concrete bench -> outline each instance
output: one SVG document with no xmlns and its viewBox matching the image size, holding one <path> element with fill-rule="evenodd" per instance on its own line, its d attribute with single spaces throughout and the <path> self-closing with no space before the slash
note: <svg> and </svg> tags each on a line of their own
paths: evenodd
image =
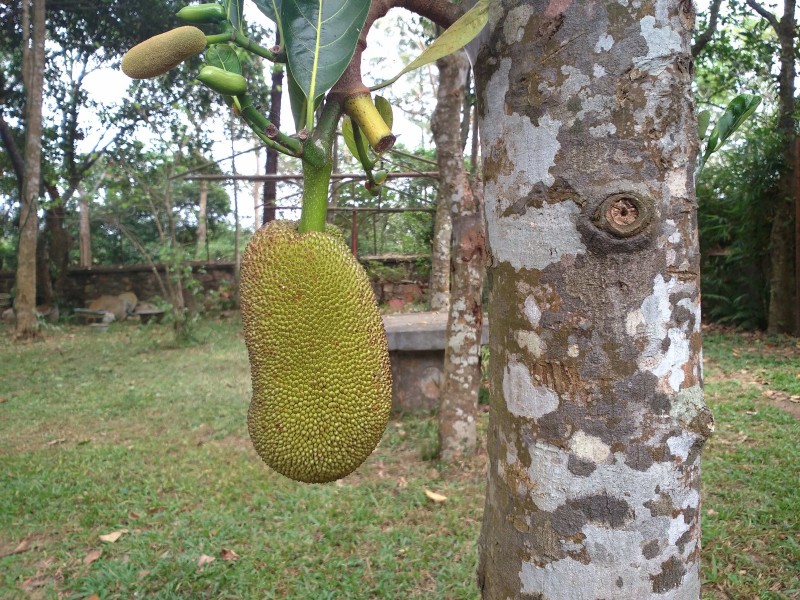
<svg viewBox="0 0 800 600">
<path fill-rule="evenodd" d="M 446 343 L 447 313 L 409 313 L 398 315 L 385 315 L 383 319 L 388 339 L 393 380 L 393 410 L 401 412 L 428 411 L 438 407 L 443 370 Z M 488 321 L 484 315 L 482 338 L 481 344 L 488 344 Z"/>
</svg>

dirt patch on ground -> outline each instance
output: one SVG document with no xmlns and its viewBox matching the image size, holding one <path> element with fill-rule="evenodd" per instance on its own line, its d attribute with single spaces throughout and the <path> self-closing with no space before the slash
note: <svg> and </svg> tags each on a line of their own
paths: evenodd
<svg viewBox="0 0 800 600">
<path fill-rule="evenodd" d="M 757 374 L 753 373 L 743 368 L 742 370 L 726 374 L 726 378 L 735 380 L 743 385 L 756 387 L 760 392 L 762 398 L 765 402 L 790 414 L 795 418 L 800 419 L 800 395 L 791 395 L 782 391 L 771 389 L 769 382 L 765 380 Z"/>
</svg>

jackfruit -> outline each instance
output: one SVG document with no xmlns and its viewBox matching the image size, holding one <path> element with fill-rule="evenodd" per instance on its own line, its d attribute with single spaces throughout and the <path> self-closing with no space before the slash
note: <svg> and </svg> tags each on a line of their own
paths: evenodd
<svg viewBox="0 0 800 600">
<path fill-rule="evenodd" d="M 272 221 L 257 231 L 246 248 L 242 261 L 240 294 L 244 336 L 250 359 L 253 392 L 248 414 L 248 429 L 255 449 L 267 465 L 291 479 L 311 483 L 331 482 L 352 473 L 371 453 L 380 440 L 387 423 L 391 407 L 392 388 L 387 339 L 367 275 L 346 246 L 338 230 L 331 227 L 325 232 L 299 233 L 295 222 Z"/>
<path fill-rule="evenodd" d="M 161 75 L 169 71 L 185 60 L 204 51 L 206 47 L 206 36 L 201 30 L 193 26 L 182 26 L 150 38 L 131 48 L 123 57 L 121 65 L 122 71 L 132 79 L 147 79 Z"/>
</svg>

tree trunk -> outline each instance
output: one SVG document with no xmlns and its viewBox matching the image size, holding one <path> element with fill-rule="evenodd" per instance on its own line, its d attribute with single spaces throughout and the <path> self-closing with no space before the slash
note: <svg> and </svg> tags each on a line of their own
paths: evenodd
<svg viewBox="0 0 800 600">
<path fill-rule="evenodd" d="M 777 204 L 770 237 L 770 300 L 768 316 L 768 331 L 772 333 L 800 334 L 800 323 L 797 319 L 796 307 L 800 299 L 796 295 L 795 279 L 797 268 L 794 263 L 796 238 L 793 223 L 797 198 L 796 175 L 794 171 L 797 163 L 796 146 L 795 92 L 796 0 L 784 0 L 783 17 L 779 20 L 755 2 L 749 2 L 773 27 L 780 43 L 780 62 L 778 98 L 779 104 L 778 128 L 782 138 L 783 169 L 778 184 Z"/>
<path fill-rule="evenodd" d="M 429 292 L 431 310 L 438 312 L 449 310 L 450 286 L 450 248 L 452 236 L 452 218 L 450 212 L 449 200 L 441 192 L 437 193 L 431 261 L 431 270 Z"/>
<path fill-rule="evenodd" d="M 69 260 L 69 256 L 72 240 L 65 223 L 66 219 L 66 210 L 64 201 L 60 196 L 55 188 L 51 188 L 51 200 L 45 210 L 45 230 L 47 234 L 46 238 L 48 243 L 47 252 L 48 269 L 53 268 L 52 278 L 54 295 L 57 301 L 63 298 L 63 294 Z"/>
<path fill-rule="evenodd" d="M 90 217 L 89 198 L 87 194 L 79 191 L 79 242 L 80 266 L 86 269 L 91 268 L 92 264 L 91 233 L 90 224 Z"/>
<path fill-rule="evenodd" d="M 206 253 L 206 259 L 209 260 L 206 252 L 207 230 L 207 206 L 208 188 L 207 181 L 203 180 L 200 183 L 199 212 L 198 217 L 197 244 L 195 256 L 199 257 Z"/>
<path fill-rule="evenodd" d="M 434 231 L 432 245 L 430 282 L 429 287 L 429 295 L 431 310 L 438 312 L 449 311 L 450 291 L 450 255 L 452 236 L 452 198 L 441 188 L 444 176 L 440 171 L 440 182 L 436 200 L 436 210 L 434 218 Z M 437 104 L 431 119 L 431 126 L 435 139 L 439 131 L 439 138 L 436 142 L 438 155 L 438 146 L 445 143 L 445 138 L 449 135 L 457 139 L 460 147 L 460 116 L 462 90 L 459 97 L 453 98 L 452 86 L 444 91 L 440 85 L 437 92 Z M 455 129 L 447 129 L 452 126 L 452 117 L 451 113 L 455 113 L 458 124 Z M 442 76 L 442 67 L 440 67 L 440 79 Z M 458 102 L 451 106 L 449 102 Z M 463 80 L 460 85 L 464 85 Z"/>
<path fill-rule="evenodd" d="M 480 347 L 482 328 L 482 314 L 481 297 L 484 267 L 484 240 L 480 194 L 474 194 L 464 165 L 462 135 L 460 119 L 469 64 L 465 54 L 460 52 L 436 61 L 439 71 L 438 101 L 432 124 L 439 174 L 439 194 L 441 204 L 450 207 L 447 212 L 452 214 L 453 239 L 451 252 L 452 274 L 443 378 L 439 418 L 440 455 L 445 461 L 453 462 L 474 451 L 477 435 L 476 427 L 478 398 L 481 377 L 480 364 Z"/>
<path fill-rule="evenodd" d="M 284 74 L 282 64 L 277 64 L 272 67 L 269 120 L 276 128 L 280 128 L 280 118 L 282 99 L 282 86 Z M 277 181 L 265 181 L 263 189 L 263 211 L 262 215 L 263 224 L 276 219 L 276 211 Z M 266 152 L 265 175 L 277 174 L 279 153 L 268 146 Z M 280 44 L 280 39 L 275 42 Z"/>
<path fill-rule="evenodd" d="M 490 21 L 475 63 L 484 172 L 490 284 L 491 407 L 488 437 L 489 479 L 481 537 L 478 579 L 484 599 L 700 598 L 700 453 L 714 423 L 702 397 L 699 262 L 693 171 L 698 150 L 691 87 L 690 37 L 694 18 L 690 3 L 679 0 L 647 0 L 625 3 L 559 0 L 501 0 L 490 11 Z"/>
<path fill-rule="evenodd" d="M 262 181 L 252 181 L 252 188 L 254 212 L 254 230 L 258 229 L 262 221 L 261 219 L 262 187 Z M 261 175 L 261 154 L 260 149 L 255 150 L 256 172 L 256 176 Z"/>
<path fill-rule="evenodd" d="M 26 93 L 25 119 L 26 129 L 24 180 L 20 214 L 20 230 L 16 279 L 15 310 L 17 319 L 15 333 L 15 339 L 30 339 L 39 336 L 35 311 L 36 301 L 36 255 L 38 224 L 38 200 L 40 195 L 43 79 L 45 63 L 45 0 L 22 0 L 23 41 L 23 77 Z"/>
</svg>

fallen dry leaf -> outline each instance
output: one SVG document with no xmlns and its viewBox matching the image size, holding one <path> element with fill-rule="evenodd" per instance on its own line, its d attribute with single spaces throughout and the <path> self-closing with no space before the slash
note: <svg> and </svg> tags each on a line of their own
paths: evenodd
<svg viewBox="0 0 800 600">
<path fill-rule="evenodd" d="M 86 600 L 100 600 L 99 595 L 95 594 L 92 594 L 92 595 L 86 598 Z"/>
<path fill-rule="evenodd" d="M 107 534 L 98 536 L 102 542 L 113 543 L 117 541 L 123 534 L 128 533 L 128 529 L 122 529 L 124 530 L 117 531 Z"/>
<path fill-rule="evenodd" d="M 7 402 L 7 399 L 2 397 L 0 397 L 0 404 L 3 403 Z"/>
<path fill-rule="evenodd" d="M 52 440 L 45 445 L 49 446 L 54 446 L 62 443 L 66 441 L 66 438 L 60 438 Z"/>
<path fill-rule="evenodd" d="M 437 493 L 426 489 L 425 494 L 429 499 L 436 503 L 440 503 L 446 501 L 447 497 L 443 495 Z"/>
<path fill-rule="evenodd" d="M 23 540 L 15 547 L 13 549 L 3 550 L 0 549 L 0 558 L 22 553 L 26 551 L 30 548 L 29 544 L 27 540 Z"/>
<path fill-rule="evenodd" d="M 84 558 L 83 561 L 85 565 L 90 565 L 101 557 L 102 553 L 102 549 L 91 550 Z"/>
<path fill-rule="evenodd" d="M 137 513 L 132 511 L 128 513 L 128 517 L 132 520 L 136 520 L 142 517 L 141 516 L 139 513 Z"/>
<path fill-rule="evenodd" d="M 229 549 L 223 548 L 221 552 L 220 556 L 223 560 L 230 561 L 238 560 L 239 556 L 235 551 Z"/>
<path fill-rule="evenodd" d="M 201 567 L 214 561 L 215 557 L 204 554 L 202 554 L 199 559 L 198 562 L 198 567 Z"/>
</svg>

